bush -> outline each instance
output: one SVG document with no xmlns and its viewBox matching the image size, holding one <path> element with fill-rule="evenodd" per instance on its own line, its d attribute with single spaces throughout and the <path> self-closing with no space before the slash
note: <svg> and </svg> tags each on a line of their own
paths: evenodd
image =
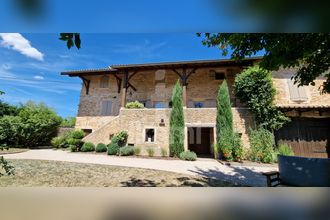
<svg viewBox="0 0 330 220">
<path fill-rule="evenodd" d="M 57 137 L 56 137 L 51 140 L 51 145 L 55 148 L 62 148 L 66 145 L 66 141 L 65 137 L 61 136 Z"/>
<path fill-rule="evenodd" d="M 244 157 L 244 152 L 242 144 L 241 139 L 238 133 L 234 133 L 233 142 L 234 143 L 232 151 L 233 159 L 236 161 L 242 161 L 242 160 Z"/>
<path fill-rule="evenodd" d="M 75 145 L 69 145 L 69 148 L 71 152 L 78 152 L 80 149 L 80 147 Z"/>
<path fill-rule="evenodd" d="M 74 117 L 70 117 L 62 119 L 62 121 L 60 125 L 62 127 L 72 128 L 74 127 L 76 122 L 76 118 Z"/>
<path fill-rule="evenodd" d="M 153 157 L 155 153 L 155 150 L 153 148 L 149 147 L 148 149 L 147 147 L 147 152 L 149 157 Z"/>
<path fill-rule="evenodd" d="M 273 149 L 274 143 L 274 137 L 272 133 L 267 130 L 263 128 L 261 128 L 254 130 L 250 130 L 250 137 L 249 135 L 251 148 L 250 152 L 249 159 L 256 162 L 269 163 L 273 162 L 274 148 Z"/>
<path fill-rule="evenodd" d="M 130 102 L 126 104 L 126 108 L 131 109 L 139 109 L 144 108 L 144 105 L 138 101 L 133 101 L 135 102 Z"/>
<path fill-rule="evenodd" d="M 111 142 L 108 146 L 108 155 L 117 155 L 119 151 L 119 147 L 120 148 L 116 142 L 112 141 Z"/>
<path fill-rule="evenodd" d="M 80 150 L 82 152 L 90 152 L 95 151 L 95 145 L 93 143 L 87 142 L 88 143 L 84 143 Z"/>
<path fill-rule="evenodd" d="M 104 152 L 108 151 L 107 150 L 107 146 L 105 145 L 106 144 L 101 143 L 97 144 L 95 151 L 99 153 Z"/>
<path fill-rule="evenodd" d="M 179 157 L 181 160 L 194 161 L 198 158 L 197 157 L 196 153 L 188 150 L 189 151 L 185 151 L 179 154 L 181 155 Z"/>
<path fill-rule="evenodd" d="M 167 157 L 168 156 L 168 152 L 166 148 L 161 148 L 161 156 L 163 157 Z"/>
<path fill-rule="evenodd" d="M 137 147 L 134 147 L 134 155 L 139 156 L 141 153 L 141 148 Z"/>
<path fill-rule="evenodd" d="M 113 141 L 117 143 L 119 147 L 123 147 L 126 146 L 128 137 L 128 133 L 126 131 L 122 131 L 120 132 L 113 137 L 111 141 Z"/>
<path fill-rule="evenodd" d="M 294 153 L 291 147 L 292 146 L 290 146 L 286 144 L 280 144 L 277 150 L 277 154 L 279 155 L 288 156 L 294 156 Z"/>
<path fill-rule="evenodd" d="M 74 130 L 70 131 L 68 135 L 70 138 L 78 139 L 82 139 L 86 136 L 85 135 L 84 131 L 80 130 Z"/>
<path fill-rule="evenodd" d="M 172 103 L 172 107 L 170 117 L 170 133 L 169 137 L 170 143 L 170 155 L 178 157 L 180 153 L 184 151 L 184 129 L 185 125 L 184 120 L 183 106 L 182 95 L 182 88 L 180 84 L 179 79 L 173 89 L 172 100 L 171 98 Z"/>
<path fill-rule="evenodd" d="M 127 146 L 119 148 L 119 156 L 125 156 L 134 155 L 134 147 L 132 146 Z"/>
<path fill-rule="evenodd" d="M 0 177 L 6 175 L 14 175 L 15 173 L 15 169 L 8 161 L 3 158 L 3 156 L 1 156 L 0 159 Z"/>
</svg>

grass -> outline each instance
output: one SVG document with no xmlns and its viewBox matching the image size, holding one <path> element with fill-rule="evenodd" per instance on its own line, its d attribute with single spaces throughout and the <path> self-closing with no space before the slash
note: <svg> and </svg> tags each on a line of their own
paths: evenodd
<svg viewBox="0 0 330 220">
<path fill-rule="evenodd" d="M 59 187 L 111 187 L 115 186 L 138 187 L 149 186 L 147 187 L 158 186 L 162 187 L 183 186 L 234 186 L 225 182 L 215 182 L 208 179 L 192 176 L 163 171 L 135 168 L 130 168 L 104 165 L 84 164 L 65 162 L 34 160 L 9 160 L 15 168 L 15 176 L 6 176 L 0 177 L 0 187 L 11 186 L 23 186 L 32 187 L 36 186 Z"/>
<path fill-rule="evenodd" d="M 1 150 L 0 148 L 0 155 L 11 154 L 20 153 L 28 151 L 28 149 L 20 148 L 10 148 L 7 150 L 5 149 Z"/>
</svg>

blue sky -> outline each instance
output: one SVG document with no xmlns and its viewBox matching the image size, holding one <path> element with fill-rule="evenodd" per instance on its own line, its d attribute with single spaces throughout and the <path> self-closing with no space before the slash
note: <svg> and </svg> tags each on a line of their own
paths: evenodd
<svg viewBox="0 0 330 220">
<path fill-rule="evenodd" d="M 58 34 L 26 34 L 22 33 L 19 38 L 7 38 L 6 40 L 0 35 L 0 89 L 7 93 L 0 99 L 13 104 L 23 103 L 29 100 L 40 102 L 44 102 L 53 108 L 63 117 L 72 116 L 76 116 L 81 86 L 81 82 L 79 78 L 72 78 L 60 75 L 60 71 L 93 68 L 103 68 L 113 64 L 141 63 L 171 61 L 214 59 L 222 58 L 220 50 L 216 48 L 210 48 L 204 47 L 201 43 L 201 39 L 194 34 L 161 34 L 82 34 L 82 47 L 80 50 L 74 49 L 68 50 L 64 42 L 58 40 Z"/>
</svg>

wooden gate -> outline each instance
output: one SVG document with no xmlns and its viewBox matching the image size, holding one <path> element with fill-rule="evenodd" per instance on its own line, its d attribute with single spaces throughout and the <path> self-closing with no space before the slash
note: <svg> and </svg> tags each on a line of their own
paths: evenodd
<svg viewBox="0 0 330 220">
<path fill-rule="evenodd" d="M 314 119 L 316 118 L 292 118 L 292 121 L 275 133 L 276 140 L 277 144 L 285 143 L 290 145 L 293 149 L 295 156 L 309 157 L 318 158 L 330 158 L 330 118 Z"/>
</svg>

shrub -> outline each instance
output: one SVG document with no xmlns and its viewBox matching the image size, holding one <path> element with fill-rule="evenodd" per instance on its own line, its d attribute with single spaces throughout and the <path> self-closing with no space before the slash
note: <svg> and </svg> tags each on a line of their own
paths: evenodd
<svg viewBox="0 0 330 220">
<path fill-rule="evenodd" d="M 141 148 L 137 147 L 134 147 L 134 155 L 139 156 L 141 153 Z"/>
<path fill-rule="evenodd" d="M 277 150 L 278 155 L 289 156 L 294 156 L 294 153 L 291 147 L 292 146 L 290 146 L 286 144 L 280 144 Z"/>
<path fill-rule="evenodd" d="M 263 128 L 261 128 L 254 130 L 250 130 L 250 137 L 249 135 L 251 148 L 250 152 L 249 159 L 253 161 L 265 163 L 269 163 L 273 162 L 273 158 L 274 150 L 273 148 L 274 144 L 274 137 L 272 133 L 267 130 Z"/>
<path fill-rule="evenodd" d="M 70 138 L 78 139 L 82 139 L 86 136 L 85 135 L 84 131 L 80 130 L 74 130 L 70 131 L 68 135 Z"/>
<path fill-rule="evenodd" d="M 131 109 L 139 109 L 144 108 L 144 105 L 138 101 L 133 101 L 135 102 L 130 102 L 126 104 L 126 108 Z"/>
<path fill-rule="evenodd" d="M 119 156 L 126 156 L 133 155 L 134 153 L 134 147 L 132 146 L 127 146 L 119 148 Z"/>
<path fill-rule="evenodd" d="M 1 156 L 0 159 L 0 177 L 6 175 L 14 175 L 15 173 L 15 169 L 8 161 L 3 158 L 3 156 Z"/>
<path fill-rule="evenodd" d="M 270 72 L 260 68 L 258 66 L 254 66 L 249 68 L 245 70 L 235 78 L 234 86 L 234 90 L 236 97 L 240 99 L 240 101 L 245 102 L 252 112 L 258 124 L 263 127 L 269 130 L 277 130 L 290 120 L 280 111 L 275 107 L 273 103 L 276 91 L 273 85 L 271 73 Z"/>
<path fill-rule="evenodd" d="M 234 133 L 233 141 L 234 143 L 232 150 L 233 159 L 236 161 L 242 161 L 242 160 L 244 157 L 244 152 L 242 144 L 241 139 L 238 133 Z"/>
<path fill-rule="evenodd" d="M 80 150 L 79 146 L 73 145 L 69 145 L 69 148 L 71 152 L 78 152 Z"/>
<path fill-rule="evenodd" d="M 74 117 L 69 117 L 67 118 L 63 118 L 61 123 L 60 126 L 63 127 L 67 127 L 72 128 L 74 127 L 76 122 L 76 118 Z"/>
<path fill-rule="evenodd" d="M 198 158 L 197 157 L 196 153 L 188 150 L 189 151 L 185 151 L 179 154 L 181 155 L 179 157 L 181 160 L 194 161 Z"/>
<path fill-rule="evenodd" d="M 119 151 L 119 147 L 118 144 L 112 141 L 108 146 L 108 155 L 117 155 Z"/>
<path fill-rule="evenodd" d="M 105 144 L 101 143 L 97 144 L 95 151 L 100 153 L 101 152 L 106 152 L 107 150 L 107 146 Z"/>
<path fill-rule="evenodd" d="M 90 152 L 95 151 L 95 145 L 93 143 L 87 142 L 88 143 L 84 143 L 80 150 L 80 151 L 85 152 Z"/>
<path fill-rule="evenodd" d="M 150 148 L 147 148 L 147 152 L 149 157 L 153 157 L 155 153 L 155 151 L 152 147 L 148 147 Z"/>
<path fill-rule="evenodd" d="M 161 156 L 163 157 L 167 157 L 168 156 L 168 152 L 166 148 L 161 148 Z"/>
<path fill-rule="evenodd" d="M 170 138 L 169 136 L 170 144 L 170 155 L 178 157 L 180 153 L 184 151 L 184 117 L 183 108 L 182 93 L 182 89 L 179 80 L 178 80 L 173 90 L 172 99 L 172 108 L 170 118 Z"/>
<path fill-rule="evenodd" d="M 51 145 L 55 148 L 64 148 L 62 147 L 66 146 L 66 141 L 65 137 L 61 136 L 57 137 L 54 137 L 51 141 Z"/>
<path fill-rule="evenodd" d="M 111 141 L 115 141 L 118 145 L 120 147 L 126 146 L 128 137 L 128 133 L 126 131 L 122 131 L 118 133 L 118 135 L 117 133 L 115 137 L 113 137 Z"/>
</svg>

